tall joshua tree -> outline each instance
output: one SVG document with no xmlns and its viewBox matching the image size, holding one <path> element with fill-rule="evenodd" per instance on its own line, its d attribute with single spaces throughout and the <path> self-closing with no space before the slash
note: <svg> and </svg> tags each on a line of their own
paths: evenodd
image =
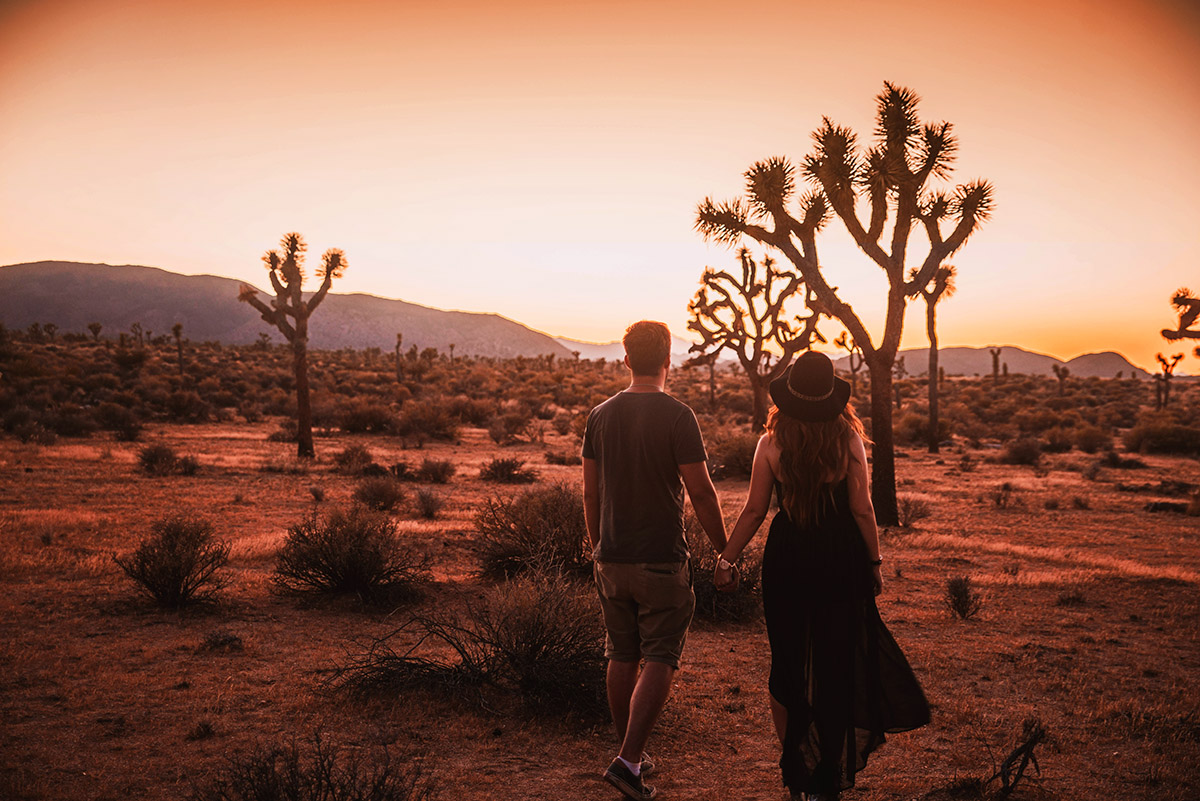
<svg viewBox="0 0 1200 801">
<path fill-rule="evenodd" d="M 825 341 L 815 329 L 820 316 L 816 302 L 810 299 L 811 314 L 806 317 L 796 316 L 791 323 L 784 317 L 784 304 L 804 289 L 802 278 L 794 272 L 777 270 L 771 257 L 763 258 L 761 265 L 752 258 L 748 249 L 743 247 L 738 251 L 740 274 L 706 268 L 701 278 L 701 287 L 687 306 L 691 318 L 687 328 L 698 333 L 703 340 L 688 350 L 698 354 L 689 364 L 706 364 L 723 350 L 731 350 L 742 366 L 753 391 L 752 428 L 757 434 L 765 425 L 768 408 L 768 389 L 770 382 L 780 375 L 797 352 L 809 348 L 813 337 Z"/>
<path fill-rule="evenodd" d="M 938 407 L 940 375 L 938 361 L 938 344 L 936 328 L 936 308 L 939 301 L 953 295 L 955 291 L 956 268 L 952 265 L 945 265 L 937 270 L 933 282 L 919 290 L 926 303 L 926 329 L 929 342 L 928 393 L 929 419 L 928 452 L 934 454 L 939 453 L 939 411 Z M 916 278 L 914 270 L 910 277 Z"/>
<path fill-rule="evenodd" d="M 310 458 L 315 456 L 312 434 L 312 415 L 307 369 L 308 320 L 326 296 L 334 279 L 341 277 L 348 265 L 341 249 L 329 249 L 323 255 L 317 274 L 321 281 L 319 288 L 306 302 L 302 297 L 306 245 L 299 233 L 288 233 L 281 240 L 282 253 L 272 249 L 263 256 L 276 297 L 269 305 L 260 299 L 253 287 L 243 283 L 239 292 L 239 300 L 248 303 L 260 313 L 263 320 L 276 327 L 291 344 L 297 396 L 298 457 Z"/>
<path fill-rule="evenodd" d="M 892 417 L 892 366 L 899 348 L 907 302 L 930 284 L 947 257 L 956 252 L 989 216 L 993 202 L 993 188 L 987 181 L 977 180 L 948 189 L 935 188 L 930 182 L 949 178 L 958 146 L 950 122 L 920 123 L 917 94 L 887 82 L 877 99 L 876 144 L 861 149 L 856 133 L 825 118 L 813 135 L 815 149 L 805 160 L 801 171 L 814 189 L 798 198 L 798 216 L 788 210 L 796 195 L 793 164 L 780 157 L 756 163 L 745 173 L 747 198 L 719 203 L 707 198 L 698 208 L 697 228 L 707 239 L 733 244 L 747 236 L 782 253 L 792 263 L 824 312 L 841 321 L 862 349 L 871 379 L 871 412 L 874 446 L 872 494 L 878 519 L 885 524 L 897 523 Z M 881 338 L 873 339 L 862 320 L 828 280 L 817 250 L 816 235 L 829 220 L 832 211 L 862 250 L 883 271 L 888 283 L 885 324 Z M 929 244 L 913 279 L 908 277 L 909 242 L 915 228 L 923 232 Z"/>
</svg>

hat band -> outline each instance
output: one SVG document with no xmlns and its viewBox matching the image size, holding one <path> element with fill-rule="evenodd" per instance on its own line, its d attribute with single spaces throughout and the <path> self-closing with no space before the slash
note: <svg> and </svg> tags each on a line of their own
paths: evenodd
<svg viewBox="0 0 1200 801">
<path fill-rule="evenodd" d="M 803 401 L 812 402 L 822 401 L 830 398 L 833 392 L 834 386 L 832 385 L 828 391 L 822 395 L 816 396 L 802 394 L 794 389 L 789 382 L 785 384 L 790 394 Z"/>
</svg>

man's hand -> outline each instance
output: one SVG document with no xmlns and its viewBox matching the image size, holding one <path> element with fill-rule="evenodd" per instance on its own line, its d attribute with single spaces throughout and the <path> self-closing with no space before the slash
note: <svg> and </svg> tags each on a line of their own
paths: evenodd
<svg viewBox="0 0 1200 801">
<path fill-rule="evenodd" d="M 729 569 L 724 569 L 718 566 L 714 571 L 714 584 L 717 590 L 723 592 L 732 591 L 736 589 L 740 582 L 740 573 L 736 565 L 732 565 Z"/>
</svg>

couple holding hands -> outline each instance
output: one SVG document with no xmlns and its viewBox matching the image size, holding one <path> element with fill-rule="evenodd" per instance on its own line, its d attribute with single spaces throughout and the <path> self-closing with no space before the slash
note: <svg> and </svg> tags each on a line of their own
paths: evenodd
<svg viewBox="0 0 1200 801">
<path fill-rule="evenodd" d="M 713 579 L 719 590 L 737 585 L 736 563 L 766 517 L 774 492 L 779 504 L 762 553 L 762 600 L 771 653 L 769 688 L 772 716 L 782 748 L 782 779 L 793 798 L 828 801 L 850 786 L 886 733 L 911 730 L 929 722 L 929 706 L 910 666 L 879 616 L 874 597 L 882 591 L 881 555 L 869 488 L 863 427 L 849 402 L 850 388 L 823 354 L 807 351 L 770 385 L 772 408 L 754 456 L 748 499 L 728 538 L 695 414 L 664 391 L 670 364 L 670 333 L 663 323 L 644 321 L 630 325 L 623 338 L 630 386 L 591 410 L 582 445 L 586 526 L 594 551 L 594 573 L 606 628 L 607 694 L 621 747 L 603 777 L 631 799 L 653 799 L 657 791 L 643 780 L 655 767 L 645 752 L 647 740 L 668 698 L 695 605 L 682 521 L 684 486 L 703 530 L 720 555 Z"/>
</svg>

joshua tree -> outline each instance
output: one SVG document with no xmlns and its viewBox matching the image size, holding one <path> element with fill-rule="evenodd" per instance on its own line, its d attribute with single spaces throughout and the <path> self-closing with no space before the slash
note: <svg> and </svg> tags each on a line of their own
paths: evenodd
<svg viewBox="0 0 1200 801">
<path fill-rule="evenodd" d="M 348 265 L 341 249 L 329 249 L 322 255 L 322 264 L 317 273 L 321 280 L 320 288 L 305 302 L 302 295 L 302 285 L 305 277 L 303 267 L 306 246 L 299 233 L 288 233 L 281 240 L 282 255 L 273 249 L 263 256 L 276 297 L 269 305 L 260 300 L 255 289 L 247 284 L 241 286 L 238 299 L 248 303 L 260 313 L 263 320 L 276 327 L 292 346 L 297 398 L 298 457 L 310 458 L 315 456 L 312 434 L 312 418 L 307 369 L 308 319 L 326 296 L 334 279 L 341 277 Z"/>
<path fill-rule="evenodd" d="M 102 325 L 98 322 L 92 322 L 87 325 L 87 329 L 93 334 L 94 341 L 98 341 L 99 335 L 102 329 Z"/>
<path fill-rule="evenodd" d="M 809 299 L 810 316 L 795 318 L 795 325 L 784 318 L 784 303 L 803 289 L 802 278 L 794 272 L 775 270 L 775 261 L 768 257 L 759 265 L 744 246 L 738 252 L 740 275 L 706 268 L 701 278 L 701 287 L 687 306 L 691 317 L 687 328 L 698 333 L 703 340 L 688 350 L 697 354 L 688 364 L 703 364 L 727 348 L 736 355 L 751 385 L 754 398 L 752 428 L 757 434 L 765 424 L 768 408 L 768 389 L 770 382 L 781 374 L 797 352 L 809 348 L 813 337 L 825 342 L 815 328 L 821 313 L 815 301 Z M 779 349 L 778 355 L 768 350 L 772 345 Z"/>
<path fill-rule="evenodd" d="M 1056 365 L 1052 365 L 1052 370 L 1059 383 L 1059 395 L 1061 396 L 1065 394 L 1065 383 L 1070 374 L 1069 368 L 1064 365 L 1054 364 Z"/>
<path fill-rule="evenodd" d="M 885 524 L 897 523 L 891 399 L 892 387 L 891 369 L 899 348 L 907 302 L 931 282 L 946 259 L 958 250 L 988 217 L 994 200 L 991 184 L 980 179 L 948 190 L 931 187 L 931 180 L 948 178 L 958 145 L 948 122 L 921 124 L 917 112 L 919 97 L 910 90 L 887 82 L 877 100 L 876 145 L 862 150 L 854 133 L 826 118 L 814 134 L 815 148 L 803 163 L 803 173 L 815 189 L 799 198 L 799 217 L 787 210 L 795 194 L 794 167 L 786 159 L 774 158 L 754 164 L 746 173 L 748 197 L 719 204 L 707 198 L 698 208 L 697 228 L 708 239 L 732 244 L 746 236 L 780 251 L 794 266 L 824 312 L 840 320 L 862 349 L 871 377 L 871 412 L 874 447 L 872 492 L 878 519 Z M 883 270 L 888 282 L 885 325 L 881 339 L 873 341 L 862 320 L 828 280 L 817 253 L 816 236 L 833 211 L 862 250 Z M 914 279 L 908 279 L 909 242 L 914 228 L 923 230 L 929 246 Z M 860 218 L 860 205 L 865 205 L 866 219 Z M 891 216 L 890 236 L 883 240 Z"/>
<path fill-rule="evenodd" d="M 181 378 L 183 377 L 184 373 L 183 348 L 183 343 L 182 334 L 183 328 L 182 324 L 177 322 L 172 326 L 172 331 L 177 347 L 178 371 Z"/>
<path fill-rule="evenodd" d="M 857 375 L 863 364 L 862 351 L 847 331 L 843 331 L 832 343 L 847 352 L 847 364 L 853 396 L 857 391 Z"/>
<path fill-rule="evenodd" d="M 1182 339 L 1200 339 L 1200 329 L 1191 328 L 1200 315 L 1200 298 L 1194 297 L 1190 289 L 1185 287 L 1177 290 L 1171 299 L 1171 303 L 1179 313 L 1179 322 L 1176 329 L 1163 329 L 1160 334 L 1169 341 L 1176 341 Z"/>
<path fill-rule="evenodd" d="M 1001 357 L 1003 348 L 990 348 L 989 351 L 992 357 L 993 369 L 993 383 L 995 384 L 999 383 L 1001 371 Z"/>
<path fill-rule="evenodd" d="M 946 265 L 938 269 L 931 284 L 921 289 L 921 294 L 926 304 L 926 328 L 929 341 L 928 396 L 929 415 L 928 452 L 935 454 L 939 452 L 939 426 L 938 403 L 939 384 L 942 376 L 938 363 L 938 343 L 936 329 L 936 306 L 941 299 L 951 297 L 955 291 L 956 268 L 952 265 Z"/>
<path fill-rule="evenodd" d="M 1164 409 L 1169 405 L 1170 382 L 1173 376 L 1173 372 L 1178 363 L 1183 357 L 1182 353 L 1175 354 L 1168 359 L 1161 353 L 1157 353 L 1156 358 L 1162 368 L 1161 374 L 1156 377 L 1156 409 Z"/>
<path fill-rule="evenodd" d="M 396 336 L 395 351 L 395 366 L 396 380 L 398 383 L 402 381 L 403 377 L 401 362 L 402 334 L 398 332 Z"/>
</svg>

